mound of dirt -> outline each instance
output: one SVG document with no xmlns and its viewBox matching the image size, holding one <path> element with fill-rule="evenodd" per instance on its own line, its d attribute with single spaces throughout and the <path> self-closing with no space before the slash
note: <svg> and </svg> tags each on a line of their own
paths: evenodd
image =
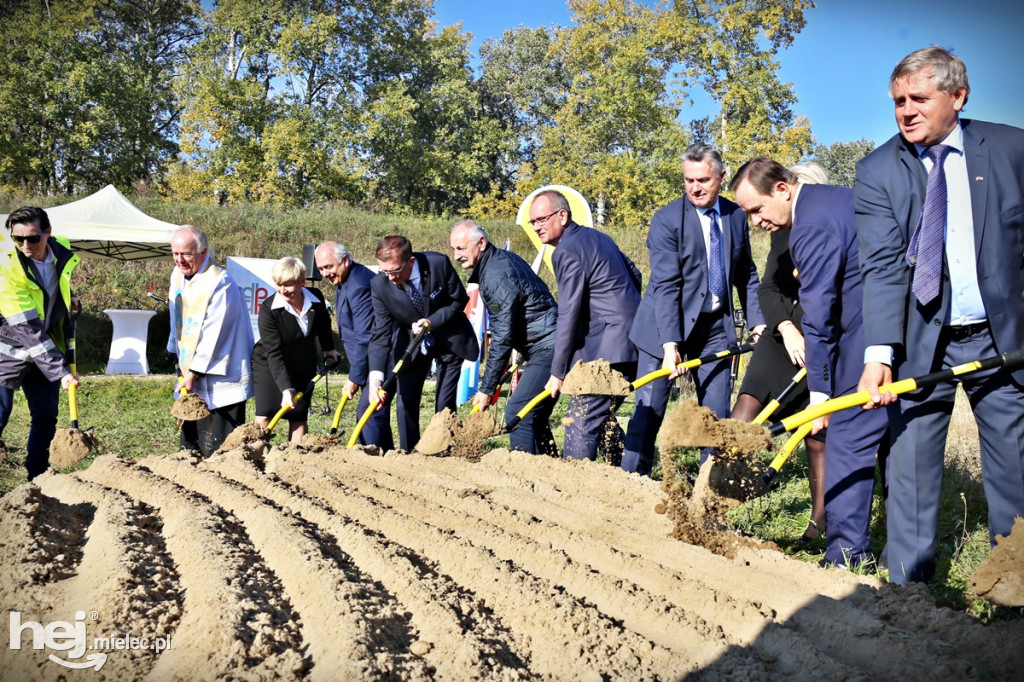
<svg viewBox="0 0 1024 682">
<path fill-rule="evenodd" d="M 204 399 L 199 395 L 192 393 L 188 393 L 175 400 L 171 408 L 171 415 L 178 419 L 186 421 L 195 421 L 209 417 L 211 413 Z"/>
<path fill-rule="evenodd" d="M 598 360 L 589 362 L 578 361 L 570 370 L 565 377 L 561 391 L 568 395 L 596 395 L 627 396 L 632 391 L 630 382 L 619 372 L 611 368 L 610 363 L 604 360 Z"/>
<path fill-rule="evenodd" d="M 657 482 L 605 466 L 495 450 L 475 462 L 455 457 L 371 455 L 356 448 L 265 447 L 261 466 L 244 447 L 205 459 L 160 454 L 135 462 L 104 455 L 74 474 L 47 473 L 0 499 L 0 600 L 12 615 L 0 618 L 0 641 L 10 641 L 13 613 L 18 612 L 20 648 L 0 647 L 3 679 L 59 680 L 74 676 L 60 663 L 100 664 L 88 679 L 331 679 L 490 680 L 575 679 L 929 679 L 1016 678 L 1024 665 L 1024 620 L 980 627 L 964 614 L 936 607 L 926 589 L 883 586 L 877 580 L 790 560 L 779 552 L 736 544 L 728 557 L 672 538 L 673 520 L 654 511 L 665 498 Z M 43 628 L 59 620 L 82 627 L 83 650 L 34 648 L 32 622 Z M 170 647 L 127 650 L 96 638 L 166 638 Z"/>
<path fill-rule="evenodd" d="M 483 452 L 485 444 L 485 439 L 499 434 L 501 430 L 490 411 L 472 413 L 463 421 L 447 407 L 442 412 L 436 413 L 422 434 L 419 442 L 414 450 L 426 455 L 449 454 L 470 459 L 479 459 Z"/>
<path fill-rule="evenodd" d="M 973 576 L 972 586 L 976 594 L 997 604 L 1005 606 L 1024 606 L 1024 518 L 1017 517 L 1008 537 L 996 536 L 996 545 L 992 550 L 990 556 L 979 565 Z"/>
<path fill-rule="evenodd" d="M 217 452 L 224 452 L 238 448 L 248 444 L 269 440 L 272 432 L 254 423 L 245 423 L 235 428 L 227 437 Z"/>
<path fill-rule="evenodd" d="M 690 399 L 679 404 L 664 420 L 659 436 L 662 446 L 668 448 L 694 446 L 699 447 L 714 447 L 726 451 L 738 450 L 743 453 L 752 453 L 773 448 L 771 434 L 761 426 L 730 419 L 717 419 L 711 409 L 699 405 L 695 399 Z"/>
<path fill-rule="evenodd" d="M 67 467 L 77 464 L 87 457 L 95 449 L 97 442 L 91 431 L 84 431 L 80 429 L 58 429 L 51 442 L 49 463 L 55 467 Z"/>
</svg>

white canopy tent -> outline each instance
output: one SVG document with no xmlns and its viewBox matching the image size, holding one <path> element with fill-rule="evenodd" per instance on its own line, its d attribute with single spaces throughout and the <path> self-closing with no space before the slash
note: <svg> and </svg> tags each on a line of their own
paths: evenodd
<svg viewBox="0 0 1024 682">
<path fill-rule="evenodd" d="M 74 251 L 84 258 L 101 258 L 121 260 L 169 259 L 171 255 L 170 240 L 177 225 L 159 220 L 145 214 L 111 184 L 84 199 L 45 209 L 50 220 L 53 234 L 70 239 Z M 0 230 L 0 249 L 9 250 L 14 247 L 6 230 Z M 7 215 L 2 214 L 0 220 L 5 222 Z"/>
</svg>

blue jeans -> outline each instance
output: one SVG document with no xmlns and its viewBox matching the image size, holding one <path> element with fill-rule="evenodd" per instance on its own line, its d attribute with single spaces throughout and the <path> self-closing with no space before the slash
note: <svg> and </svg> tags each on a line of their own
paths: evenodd
<svg viewBox="0 0 1024 682">
<path fill-rule="evenodd" d="M 556 456 L 558 452 L 550 426 L 550 416 L 556 401 L 549 399 L 543 401 L 523 417 L 519 423 L 510 433 L 510 449 L 533 454 L 544 454 Z M 526 361 L 515 391 L 509 396 L 505 409 L 506 424 L 531 400 L 545 390 L 545 386 L 550 376 L 550 369 L 554 348 L 536 350 Z"/>
<path fill-rule="evenodd" d="M 49 465 L 49 447 L 56 431 L 59 404 L 60 382 L 49 381 L 36 366 L 32 366 L 24 378 L 21 387 L 26 397 L 30 414 L 29 436 L 27 440 L 25 464 L 29 481 L 45 472 Z M 12 408 L 15 389 L 0 386 L 0 437 L 8 422 Z"/>
</svg>

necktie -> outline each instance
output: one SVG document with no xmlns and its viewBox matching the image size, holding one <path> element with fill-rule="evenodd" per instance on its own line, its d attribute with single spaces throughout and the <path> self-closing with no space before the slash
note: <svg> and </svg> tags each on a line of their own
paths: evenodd
<svg viewBox="0 0 1024 682">
<path fill-rule="evenodd" d="M 421 316 L 425 316 L 425 308 L 424 301 L 417 287 L 413 283 L 410 279 L 406 284 L 406 290 L 416 310 Z"/>
<path fill-rule="evenodd" d="M 725 280 L 723 260 L 722 237 L 717 218 L 717 211 L 713 209 L 706 212 L 710 220 L 710 247 L 708 276 L 710 292 L 720 299 L 724 298 L 725 292 Z"/>
<path fill-rule="evenodd" d="M 912 237 L 906 260 L 914 269 L 912 291 L 923 306 L 936 298 L 940 292 L 947 213 L 947 189 L 943 163 L 951 147 L 944 145 L 933 145 L 922 152 L 932 161 L 932 167 L 928 174 L 925 198 L 918 224 Z"/>
</svg>

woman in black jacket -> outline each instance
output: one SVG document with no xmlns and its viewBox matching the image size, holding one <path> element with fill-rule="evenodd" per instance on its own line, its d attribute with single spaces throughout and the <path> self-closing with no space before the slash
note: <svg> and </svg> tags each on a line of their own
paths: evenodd
<svg viewBox="0 0 1024 682">
<path fill-rule="evenodd" d="M 258 316 L 260 339 L 254 347 L 253 366 L 257 424 L 265 428 L 281 407 L 291 406 L 291 410 L 285 414 L 290 426 L 290 441 L 297 444 L 306 433 L 309 404 L 309 395 L 296 402 L 295 397 L 317 373 L 317 359 L 316 345 L 317 339 L 325 357 L 334 362 L 340 357 L 334 348 L 332 324 L 321 292 L 304 286 L 306 269 L 302 261 L 294 257 L 284 257 L 274 264 L 271 275 L 277 292 L 262 303 Z"/>
</svg>

